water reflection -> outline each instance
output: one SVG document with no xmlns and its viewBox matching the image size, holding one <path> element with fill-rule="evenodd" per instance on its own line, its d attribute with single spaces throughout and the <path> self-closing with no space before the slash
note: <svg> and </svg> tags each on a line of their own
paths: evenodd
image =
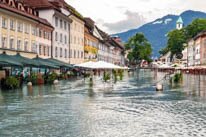
<svg viewBox="0 0 206 137">
<path fill-rule="evenodd" d="M 32 88 L 25 87 L 17 91 L 11 91 L 7 92 L 3 91 L 0 92 L 0 136 L 5 137 L 14 137 L 18 136 L 25 137 L 30 136 L 35 137 L 39 136 L 84 137 L 134 137 L 149 137 L 147 136 L 157 137 L 202 136 L 206 136 L 206 116 L 205 87 L 205 76 L 184 75 L 184 82 L 177 86 L 175 85 L 171 86 L 168 80 L 161 81 L 164 86 L 164 92 L 156 92 L 154 86 L 156 82 L 162 79 L 166 75 L 163 73 L 156 73 L 149 70 L 139 70 L 139 73 L 125 73 L 124 80 L 119 81 L 115 84 L 109 84 L 103 83 L 100 77 L 94 78 L 94 85 L 90 87 L 87 80 L 80 80 L 62 81 L 58 86 L 35 86 Z"/>
</svg>

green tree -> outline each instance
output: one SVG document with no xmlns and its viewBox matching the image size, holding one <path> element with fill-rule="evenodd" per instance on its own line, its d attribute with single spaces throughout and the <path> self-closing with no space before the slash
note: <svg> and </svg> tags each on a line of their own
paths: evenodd
<svg viewBox="0 0 206 137">
<path fill-rule="evenodd" d="M 183 29 L 179 30 L 174 30 L 170 32 L 169 32 L 168 36 L 168 40 L 167 47 L 169 50 L 170 52 L 171 50 L 171 56 L 172 54 L 171 58 L 172 60 L 173 55 L 175 55 L 177 53 L 181 53 L 184 48 L 184 46 L 183 46 L 186 41 L 185 30 Z"/>
<path fill-rule="evenodd" d="M 129 50 L 129 52 L 127 58 L 129 59 L 130 63 L 138 64 L 141 60 L 145 60 L 150 62 L 152 61 L 150 57 L 151 57 L 152 51 L 151 45 L 142 33 L 137 33 L 135 36 L 131 37 L 127 43 L 126 42 L 126 46 L 125 44 L 127 50 Z"/>
<path fill-rule="evenodd" d="M 206 30 L 206 19 L 195 19 L 193 22 L 184 28 L 180 30 L 173 30 L 168 33 L 168 39 L 167 46 L 159 51 L 159 53 L 163 55 L 170 51 L 172 55 L 171 58 L 177 53 L 182 52 L 184 43 L 187 43 L 187 39 L 188 40 L 194 37 L 199 33 L 205 30 Z"/>
<path fill-rule="evenodd" d="M 206 30 L 206 19 L 204 19 L 198 18 L 200 19 L 196 19 L 190 24 L 185 28 L 185 34 L 187 39 L 193 38 L 194 37 L 199 33 L 202 31 Z"/>
<path fill-rule="evenodd" d="M 166 47 L 165 47 L 161 49 L 160 49 L 159 53 L 160 55 L 164 55 L 170 51 L 167 45 Z"/>
</svg>

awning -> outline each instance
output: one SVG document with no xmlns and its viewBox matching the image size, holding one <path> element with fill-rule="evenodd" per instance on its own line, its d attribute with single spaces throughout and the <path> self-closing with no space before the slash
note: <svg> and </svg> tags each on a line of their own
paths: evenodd
<svg viewBox="0 0 206 137">
<path fill-rule="evenodd" d="M 20 61 L 21 65 L 22 63 L 24 67 L 39 67 L 38 61 L 37 63 L 36 61 L 22 56 L 18 53 L 16 55 L 12 56 L 10 56 L 14 59 L 18 60 L 19 63 Z"/>
<path fill-rule="evenodd" d="M 88 68 L 92 68 L 92 66 L 93 66 L 95 62 L 89 61 L 87 62 L 86 62 L 79 64 L 75 65 L 75 67 Z"/>
<path fill-rule="evenodd" d="M 56 59 L 51 58 L 47 59 L 44 59 L 45 61 L 51 63 L 52 64 L 56 64 L 54 65 L 60 67 L 65 68 L 73 68 L 73 66 L 64 62 L 58 60 Z"/>
<path fill-rule="evenodd" d="M 0 66 L 3 67 L 8 67 L 17 66 L 15 67 L 19 66 L 17 67 L 23 67 L 23 63 L 22 65 L 18 60 L 18 59 L 13 58 L 9 55 L 8 55 L 5 53 L 1 54 L 0 55 Z"/>
<path fill-rule="evenodd" d="M 38 64 L 39 68 L 49 68 L 58 69 L 60 68 L 53 63 L 48 62 L 45 60 L 41 58 L 40 59 L 37 55 L 37 57 L 32 59 L 33 60 Z"/>
</svg>

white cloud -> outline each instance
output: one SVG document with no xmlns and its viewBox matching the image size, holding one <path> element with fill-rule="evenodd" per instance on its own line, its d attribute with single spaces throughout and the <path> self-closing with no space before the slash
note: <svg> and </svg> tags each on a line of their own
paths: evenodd
<svg viewBox="0 0 206 137">
<path fill-rule="evenodd" d="M 132 13 L 138 13 L 136 16 L 138 21 L 140 15 L 144 17 L 142 18 L 145 18 L 147 22 L 152 21 L 163 16 L 167 14 L 179 14 L 184 11 L 189 9 L 194 10 L 206 11 L 205 4 L 206 6 L 206 1 L 204 0 L 66 0 L 67 2 L 73 6 L 80 12 L 85 16 L 89 16 L 90 17 L 97 22 L 97 24 L 109 33 L 111 33 L 116 30 L 116 31 L 129 29 L 133 26 L 135 26 L 136 25 L 130 23 L 136 21 L 132 21 L 128 20 L 129 23 L 126 23 L 125 17 L 125 13 L 126 11 L 130 11 Z M 114 26 L 114 24 L 118 26 L 122 26 L 122 29 L 120 28 L 109 29 L 109 27 L 113 24 Z M 123 26 L 121 24 L 124 24 L 129 24 L 129 26 Z M 138 22 L 137 22 L 136 26 L 138 26 Z M 115 23 L 121 23 L 119 25 Z"/>
<path fill-rule="evenodd" d="M 125 31 L 129 29 L 135 28 L 140 26 L 144 24 L 145 22 L 145 20 L 143 16 L 136 12 L 132 12 L 128 10 L 125 13 L 126 18 L 122 20 L 112 23 L 103 23 L 102 25 L 107 28 L 107 30 L 111 33 L 113 33 Z"/>
</svg>

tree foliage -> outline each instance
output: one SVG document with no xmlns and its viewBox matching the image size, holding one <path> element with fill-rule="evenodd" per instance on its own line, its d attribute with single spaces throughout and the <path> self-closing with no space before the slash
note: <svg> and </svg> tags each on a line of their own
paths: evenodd
<svg viewBox="0 0 206 137">
<path fill-rule="evenodd" d="M 150 62 L 151 60 L 150 56 L 151 58 L 152 50 L 151 45 L 142 33 L 137 33 L 136 35 L 130 38 L 128 42 L 127 42 L 125 46 L 126 46 L 126 50 L 130 50 L 129 51 L 127 58 L 129 59 L 130 63 L 133 63 L 138 64 L 141 60 L 145 60 Z"/>
<path fill-rule="evenodd" d="M 194 37 L 199 33 L 202 31 L 206 30 L 206 19 L 204 19 L 198 18 L 200 19 L 195 19 L 194 21 L 185 28 L 185 35 L 187 39 L 193 38 Z"/>
<path fill-rule="evenodd" d="M 173 30 L 169 32 L 167 36 L 168 38 L 167 46 L 159 51 L 160 54 L 163 55 L 170 51 L 171 51 L 172 56 L 171 58 L 177 53 L 182 52 L 183 49 L 184 51 L 184 44 L 188 42 L 186 41 L 194 37 L 199 33 L 205 30 L 206 30 L 206 19 L 195 19 L 193 22 L 184 28 L 180 30 Z"/>
<path fill-rule="evenodd" d="M 181 53 L 184 48 L 184 46 L 183 46 L 186 41 L 185 30 L 183 29 L 179 30 L 175 30 L 171 31 L 168 35 L 168 47 L 171 52 L 172 56 L 173 55 L 177 53 Z"/>
</svg>

